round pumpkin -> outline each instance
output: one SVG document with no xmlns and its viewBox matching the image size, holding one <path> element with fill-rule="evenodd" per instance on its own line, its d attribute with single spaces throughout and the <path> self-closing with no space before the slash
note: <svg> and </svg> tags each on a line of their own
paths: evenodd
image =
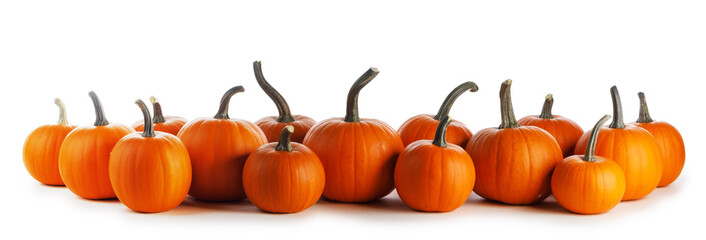
<svg viewBox="0 0 706 240">
<path fill-rule="evenodd" d="M 153 106 L 154 112 L 154 117 L 152 118 L 153 126 L 154 131 L 159 131 L 169 133 L 173 135 L 177 135 L 180 130 L 188 121 L 184 118 L 176 116 L 164 116 L 162 110 L 160 102 L 153 96 L 149 98 Z M 144 131 L 144 126 L 145 120 L 140 121 L 136 122 L 131 125 L 136 131 Z"/>
<path fill-rule="evenodd" d="M 562 151 L 564 158 L 573 155 L 575 146 L 578 140 L 584 133 L 583 129 L 575 122 L 568 118 L 558 115 L 552 115 L 552 109 L 554 100 L 552 94 L 548 94 L 545 99 L 541 114 L 539 115 L 530 115 L 522 118 L 517 122 L 522 126 L 535 126 L 543 129 L 552 135 L 559 145 Z"/>
</svg>

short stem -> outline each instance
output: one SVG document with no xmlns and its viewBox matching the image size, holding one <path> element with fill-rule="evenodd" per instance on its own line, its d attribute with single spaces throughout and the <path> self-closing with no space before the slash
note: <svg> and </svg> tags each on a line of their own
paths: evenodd
<svg viewBox="0 0 706 240">
<path fill-rule="evenodd" d="M 442 104 L 437 113 L 434 117 L 435 120 L 441 120 L 445 116 L 449 115 L 450 110 L 452 106 L 461 94 L 465 93 L 467 91 L 474 92 L 478 91 L 478 86 L 473 82 L 469 81 L 461 84 L 451 91 Z"/>
<path fill-rule="evenodd" d="M 291 135 L 294 131 L 294 127 L 291 125 L 287 125 L 281 132 L 278 143 L 275 148 L 278 151 L 288 151 L 286 152 L 292 151 L 293 148 L 291 142 Z"/>
<path fill-rule="evenodd" d="M 618 90 L 616 86 L 612 86 L 610 90 L 611 94 L 613 109 L 613 120 L 609 126 L 611 128 L 625 128 L 626 126 L 623 119 L 623 114 L 621 101 L 620 96 Z"/>
<path fill-rule="evenodd" d="M 257 82 L 262 89 L 272 100 L 275 104 L 278 110 L 279 116 L 276 121 L 286 123 L 291 122 L 295 120 L 292 115 L 289 107 L 286 101 L 277 90 L 272 87 L 266 80 L 262 72 L 261 62 L 256 60 L 253 64 L 254 71 Z"/>
<path fill-rule="evenodd" d="M 161 110 L 161 105 L 158 100 L 153 95 L 152 97 L 151 95 L 150 100 L 153 106 L 154 114 L 153 120 L 152 120 L 154 124 L 160 123 L 164 123 L 166 121 L 163 115 L 162 108 Z"/>
<path fill-rule="evenodd" d="M 591 162 L 596 160 L 595 156 L 596 144 L 598 136 L 600 129 L 611 116 L 609 115 L 604 115 L 596 124 L 591 131 L 588 141 L 586 151 L 583 157 L 583 160 Z"/>
<path fill-rule="evenodd" d="M 344 119 L 345 122 L 359 122 L 360 120 L 358 109 L 358 97 L 361 90 L 365 86 L 376 77 L 379 72 L 376 68 L 371 67 L 362 75 L 359 78 L 351 87 L 348 94 L 347 101 L 346 115 Z"/>
<path fill-rule="evenodd" d="M 144 130 L 142 134 L 143 137 L 152 137 L 156 136 L 155 132 L 154 132 L 152 119 L 151 119 L 149 110 L 144 102 L 140 99 L 139 99 L 134 102 L 136 103 L 142 112 L 144 119 Z"/>
<path fill-rule="evenodd" d="M 96 116 L 96 119 L 94 123 L 94 126 L 104 126 L 109 124 L 109 122 L 106 118 L 103 109 L 102 105 L 95 92 L 91 91 L 90 90 L 89 95 L 93 102 Z"/>
<path fill-rule="evenodd" d="M 649 112 L 644 93 L 639 91 L 638 96 L 640 100 L 640 106 L 639 117 L 637 121 L 635 122 L 640 123 L 650 123 L 654 121 L 650 116 Z"/>
<path fill-rule="evenodd" d="M 502 129 L 520 127 L 515 117 L 511 97 L 511 93 L 510 88 L 513 80 L 508 79 L 502 83 L 500 91 L 501 109 L 501 125 L 497 128 Z"/>
<path fill-rule="evenodd" d="M 539 118 L 544 119 L 553 119 L 552 109 L 554 100 L 552 94 L 547 94 L 545 98 L 545 102 L 544 102 L 541 114 L 540 113 Z"/>
<path fill-rule="evenodd" d="M 433 144 L 439 147 L 447 147 L 446 134 L 447 129 L 452 120 L 449 116 L 450 115 L 446 115 L 441 118 L 441 119 L 437 127 L 434 138 L 432 142 L 432 144 Z"/>
<path fill-rule="evenodd" d="M 223 96 L 220 102 L 219 109 L 217 113 L 214 117 L 216 119 L 230 119 L 229 114 L 228 116 L 229 103 L 232 96 L 237 93 L 244 92 L 244 88 L 241 86 L 235 86 L 227 91 Z"/>
<path fill-rule="evenodd" d="M 58 122 L 56 123 L 59 125 L 68 125 L 65 108 L 64 104 L 62 100 L 58 98 L 55 98 L 55 103 L 59 108 L 60 113 Z"/>
</svg>

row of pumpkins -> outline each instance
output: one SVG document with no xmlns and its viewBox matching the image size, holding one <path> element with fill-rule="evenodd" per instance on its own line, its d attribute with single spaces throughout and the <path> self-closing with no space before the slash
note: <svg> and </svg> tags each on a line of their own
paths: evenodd
<svg viewBox="0 0 706 240">
<path fill-rule="evenodd" d="M 245 89 L 241 86 L 232 87 L 222 97 L 219 109 L 214 117 L 196 119 L 189 122 L 179 117 L 163 116 L 159 102 L 151 97 L 154 118 L 142 100 L 136 101 L 145 119 L 129 126 L 108 122 L 96 94 L 89 94 L 95 106 L 96 120 L 93 126 L 75 127 L 67 123 L 62 102 L 56 99 L 61 114 L 58 124 L 41 126 L 29 135 L 25 142 L 23 156 L 26 169 L 37 181 L 51 185 L 64 185 L 78 196 L 88 199 L 108 199 L 116 197 L 129 208 L 139 212 L 162 212 L 178 206 L 187 194 L 202 201 L 237 201 L 246 198 L 263 211 L 282 213 L 298 212 L 310 207 L 321 197 L 340 202 L 369 202 L 386 196 L 395 188 L 405 204 L 416 210 L 443 212 L 461 207 L 473 190 L 484 199 L 510 204 L 532 204 L 543 200 L 553 193 L 558 203 L 571 212 L 589 214 L 609 211 L 621 201 L 643 198 L 657 187 L 669 185 L 679 176 L 685 161 L 684 144 L 679 132 L 668 123 L 654 121 L 650 118 L 643 94 L 639 93 L 641 108 L 637 123 L 624 124 L 620 98 L 616 87 L 610 88 L 613 104 L 613 121 L 609 126 L 602 126 L 611 116 L 602 117 L 592 130 L 585 133 L 574 121 L 551 113 L 553 98 L 548 94 L 540 115 L 528 116 L 517 121 L 514 115 L 510 95 L 511 79 L 503 82 L 500 89 L 501 125 L 472 134 L 463 123 L 450 119 L 448 113 L 455 100 L 464 92 L 479 90 L 474 82 L 465 82 L 454 89 L 447 97 L 436 115 L 419 114 L 406 121 L 397 132 L 381 120 L 359 118 L 357 102 L 359 91 L 379 74 L 376 68 L 370 68 L 353 85 L 348 94 L 345 118 L 331 118 L 318 123 L 306 116 L 292 115 L 286 100 L 264 79 L 260 61 L 255 61 L 254 69 L 257 82 L 278 107 L 279 116 L 266 117 L 254 123 L 229 117 L 228 108 L 231 97 Z"/>
</svg>

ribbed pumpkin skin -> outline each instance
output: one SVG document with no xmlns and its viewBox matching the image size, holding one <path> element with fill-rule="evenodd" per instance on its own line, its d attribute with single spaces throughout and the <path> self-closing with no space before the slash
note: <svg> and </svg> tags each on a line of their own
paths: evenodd
<svg viewBox="0 0 706 240">
<path fill-rule="evenodd" d="M 174 135 L 160 132 L 156 132 L 156 136 L 146 138 L 137 133 L 133 133 L 125 137 L 116 144 L 110 156 L 109 171 L 112 186 L 119 200 L 130 209 L 140 212 L 163 212 L 177 207 L 187 195 L 191 181 L 191 164 L 188 152 L 183 143 Z"/>
<path fill-rule="evenodd" d="M 471 193 L 475 182 L 475 170 L 471 158 L 464 149 L 454 144 L 449 144 L 444 148 L 433 145 L 431 140 L 420 140 L 408 145 L 398 158 L 395 169 L 395 184 L 398 194 L 404 203 L 415 210 L 433 212 L 446 212 L 451 211 L 463 205 Z"/>
<path fill-rule="evenodd" d="M 669 185 L 677 179 L 682 171 L 685 163 L 685 148 L 682 136 L 677 129 L 667 122 L 659 121 L 648 123 L 632 123 L 633 125 L 645 129 L 653 135 L 658 145 L 662 155 L 661 160 L 662 167 L 663 169 L 661 178 L 658 186 L 663 187 Z"/>
<path fill-rule="evenodd" d="M 662 173 L 662 168 L 660 160 L 661 156 L 658 145 L 654 138 L 647 130 L 627 124 L 625 128 L 616 128 L 602 127 L 597 138 L 596 149 L 596 155 L 610 159 L 616 162 L 624 171 L 626 182 L 626 190 L 622 200 L 633 200 L 645 197 L 655 189 L 660 181 Z M 590 133 L 586 132 L 581 138 L 577 144 L 576 149 L 576 155 L 583 155 L 585 152 L 588 138 Z"/>
<path fill-rule="evenodd" d="M 434 119 L 434 116 L 429 114 L 421 114 L 413 117 L 404 122 L 399 129 L 398 132 L 402 140 L 405 147 L 418 140 L 429 140 L 433 139 L 437 127 L 439 123 L 439 120 Z M 471 131 L 466 126 L 466 125 L 459 121 L 453 120 L 451 124 L 448 127 L 446 134 L 446 140 L 448 143 L 452 143 L 459 146 L 466 146 L 472 135 Z"/>
<path fill-rule="evenodd" d="M 242 170 L 248 156 L 257 148 L 267 143 L 264 133 L 255 125 L 245 120 L 233 119 L 200 118 L 190 122 L 182 128 L 178 135 L 188 150 L 192 165 L 192 181 L 189 195 L 200 200 L 209 201 L 237 201 L 246 198 L 242 182 Z"/>
<path fill-rule="evenodd" d="M 262 146 L 252 153 L 245 164 L 243 172 L 243 185 L 249 201 L 264 211 L 278 213 L 294 213 L 307 209 L 317 202 L 321 196 L 325 186 L 325 177 L 323 165 L 314 152 L 302 144 L 291 142 L 293 148 L 291 152 L 274 150 L 277 143 L 270 143 Z"/>
<path fill-rule="evenodd" d="M 554 168 L 562 159 L 562 152 L 557 143 L 549 133 L 537 127 L 529 126 L 502 129 L 492 128 L 486 128 L 473 135 L 466 149 L 474 162 L 476 170 L 476 180 L 474 192 L 484 198 L 509 204 L 532 204 L 543 200 L 551 194 L 550 183 L 551 174 Z"/>
<path fill-rule="evenodd" d="M 43 184 L 60 186 L 64 185 L 60 175 L 58 163 L 59 151 L 65 137 L 77 126 L 60 124 L 42 125 L 36 129 L 26 138 L 23 149 L 23 161 L 26 168 L 32 177 Z"/>
<path fill-rule="evenodd" d="M 107 199 L 116 197 L 111 185 L 109 177 L 109 163 L 110 153 L 116 143 L 123 137 L 131 133 L 135 132 L 132 128 L 119 124 L 112 123 L 102 126 L 90 126 L 77 128 L 67 135 L 59 151 L 59 168 L 62 179 L 65 184 L 74 194 L 87 199 Z"/>
<path fill-rule="evenodd" d="M 575 122 L 559 115 L 553 115 L 554 119 L 543 119 L 538 116 L 540 115 L 532 115 L 521 118 L 518 123 L 523 126 L 535 126 L 543 129 L 552 135 L 559 145 L 565 158 L 574 154 L 574 149 L 579 139 L 584 133 L 583 129 Z"/>
<path fill-rule="evenodd" d="M 404 147 L 400 137 L 390 126 L 383 122 L 375 119 L 362 119 L 358 122 L 346 122 L 341 118 L 331 118 L 318 123 L 310 130 L 304 140 L 304 144 L 317 154 L 323 165 L 326 175 L 326 184 L 322 195 L 328 199 L 343 202 L 368 202 L 388 195 L 394 188 L 394 168 L 397 157 L 402 151 Z"/>
<path fill-rule="evenodd" d="M 176 116 L 165 116 L 165 122 L 159 123 L 154 123 L 153 127 L 155 131 L 159 131 L 169 133 L 176 136 L 180 130 L 188 121 L 184 118 Z M 138 121 L 131 125 L 136 131 L 140 132 L 144 131 L 144 121 Z"/>
<path fill-rule="evenodd" d="M 302 143 L 309 129 L 316 124 L 316 121 L 306 116 L 300 115 L 293 115 L 295 121 L 290 122 L 286 123 L 277 121 L 278 116 L 271 116 L 265 117 L 255 122 L 255 124 L 265 133 L 268 142 L 277 142 L 279 138 L 281 130 L 288 125 L 292 125 L 294 127 L 294 131 L 291 136 L 291 141 L 294 142 Z"/>
<path fill-rule="evenodd" d="M 621 200 L 624 194 L 626 185 L 624 173 L 617 163 L 608 159 L 596 156 L 596 160 L 592 162 L 583 161 L 580 156 L 574 155 L 563 160 L 555 169 L 552 176 L 551 184 L 553 194 L 559 204 L 564 208 L 572 212 L 584 214 L 595 214 L 605 212 L 615 207 Z"/>
</svg>

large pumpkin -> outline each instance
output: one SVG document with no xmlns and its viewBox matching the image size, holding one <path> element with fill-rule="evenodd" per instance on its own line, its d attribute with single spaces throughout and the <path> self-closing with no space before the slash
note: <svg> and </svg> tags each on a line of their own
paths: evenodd
<svg viewBox="0 0 706 240">
<path fill-rule="evenodd" d="M 554 100 L 552 94 L 549 94 L 545 97 L 545 101 L 540 115 L 532 115 L 526 116 L 517 121 L 521 126 L 535 126 L 543 129 L 552 135 L 558 143 L 562 151 L 564 158 L 573 155 L 575 146 L 578 140 L 584 133 L 582 128 L 575 122 L 568 118 L 558 115 L 552 114 L 552 108 Z"/>
<path fill-rule="evenodd" d="M 358 105 L 357 101 L 360 90 L 372 80 L 378 73 L 377 69 L 370 67 L 353 85 L 348 93 L 346 114 L 345 118 L 332 118 L 317 123 L 309 132 L 305 138 L 303 143 L 317 154 L 323 164 L 326 175 L 326 183 L 323 194 L 325 198 L 336 201 L 345 202 L 367 202 L 378 199 L 387 195 L 394 189 L 394 168 L 396 159 L 404 147 L 399 135 L 388 124 L 376 119 L 360 119 L 358 112 Z"/>
<path fill-rule="evenodd" d="M 180 130 L 187 122 L 185 118 L 176 116 L 164 116 L 162 110 L 160 102 L 153 96 L 149 98 L 153 106 L 154 113 L 154 117 L 152 118 L 153 126 L 154 131 L 159 131 L 169 133 L 173 135 L 177 135 Z M 136 131 L 144 131 L 144 123 L 146 123 L 142 120 L 137 122 L 136 122 L 131 125 Z"/>
</svg>

